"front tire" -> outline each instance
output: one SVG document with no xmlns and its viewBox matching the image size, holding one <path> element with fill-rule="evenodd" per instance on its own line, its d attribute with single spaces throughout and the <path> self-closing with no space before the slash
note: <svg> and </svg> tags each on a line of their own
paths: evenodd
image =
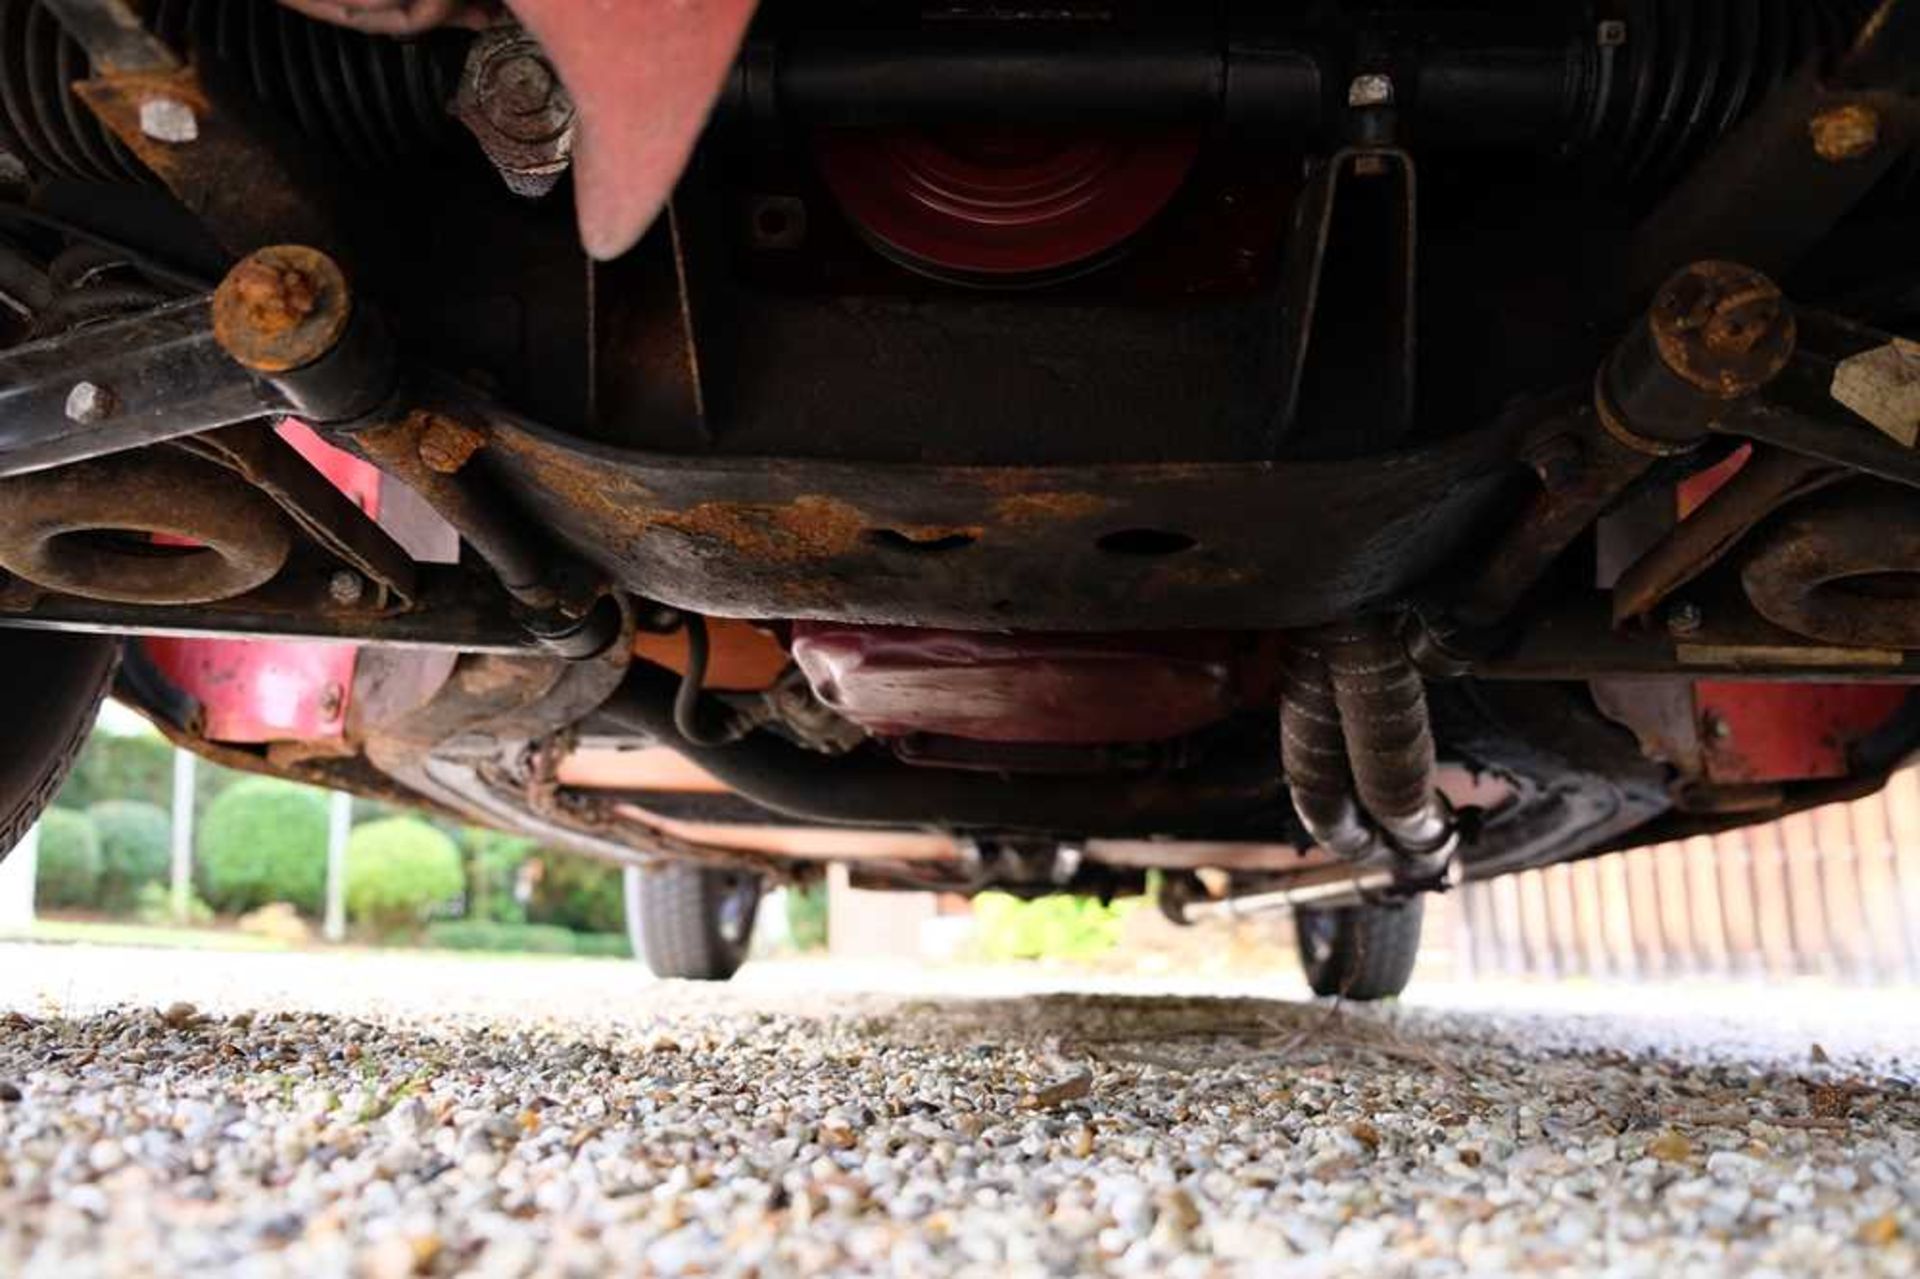
<svg viewBox="0 0 1920 1279">
<path fill-rule="evenodd" d="M 0 859 L 13 849 L 58 794 L 88 737 L 115 670 L 118 642 L 106 638 L 0 629 L 0 716 L 7 723 L 7 747 L 0 751 Z"/>
<path fill-rule="evenodd" d="M 658 977 L 721 982 L 732 977 L 747 957 L 763 883 L 758 875 L 683 863 L 665 863 L 643 869 L 630 867 L 625 874 L 626 919 L 632 949 Z"/>
<path fill-rule="evenodd" d="M 1325 910 L 1299 909 L 1294 916 L 1297 949 L 1311 989 L 1317 996 L 1334 996 L 1365 1002 L 1400 995 L 1409 983 L 1419 946 L 1423 913 L 1423 898 L 1416 897 L 1404 903 L 1356 906 Z"/>
</svg>

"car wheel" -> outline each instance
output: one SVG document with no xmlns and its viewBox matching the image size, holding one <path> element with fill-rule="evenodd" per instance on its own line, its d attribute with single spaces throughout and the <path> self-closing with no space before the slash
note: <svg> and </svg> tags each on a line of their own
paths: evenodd
<svg viewBox="0 0 1920 1279">
<path fill-rule="evenodd" d="M 732 977 L 747 957 L 763 883 L 758 875 L 682 863 L 666 863 L 643 869 L 629 867 L 625 877 L 627 926 L 633 949 L 658 977 L 721 982 Z"/>
<path fill-rule="evenodd" d="M 112 677 L 119 649 L 116 641 L 106 638 L 0 629 L 0 714 L 7 726 L 7 746 L 0 753 L 0 858 L 13 849 L 58 794 L 89 734 Z"/>
<path fill-rule="evenodd" d="M 1404 903 L 1347 907 L 1327 910 L 1302 909 L 1295 912 L 1296 945 L 1311 989 L 1319 996 L 1338 996 L 1355 1001 L 1370 1001 L 1399 995 L 1409 983 L 1419 946 L 1424 900 L 1416 898 Z"/>
</svg>

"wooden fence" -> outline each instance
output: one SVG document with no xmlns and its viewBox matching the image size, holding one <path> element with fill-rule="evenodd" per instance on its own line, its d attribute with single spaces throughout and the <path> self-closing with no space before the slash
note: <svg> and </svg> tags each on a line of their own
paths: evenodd
<svg viewBox="0 0 1920 1279">
<path fill-rule="evenodd" d="M 1451 935 L 1432 939 L 1450 947 L 1455 972 L 1612 978 L 1814 976 L 1861 982 L 1920 981 L 1920 769 L 1899 773 L 1883 793 L 1738 832 L 1667 843 L 1471 885 L 1448 901 Z"/>
</svg>

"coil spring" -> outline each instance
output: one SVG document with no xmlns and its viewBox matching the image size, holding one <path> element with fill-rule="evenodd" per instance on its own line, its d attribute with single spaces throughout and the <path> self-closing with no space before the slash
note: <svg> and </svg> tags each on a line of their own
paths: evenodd
<svg viewBox="0 0 1920 1279">
<path fill-rule="evenodd" d="M 1625 23 L 1625 42 L 1615 47 L 1596 44 L 1588 66 L 1591 111 L 1585 125 L 1586 143 L 1607 158 L 1607 169 L 1639 190 L 1667 187 L 1769 92 L 1813 61 L 1826 66 L 1849 45 L 1872 8 L 1870 0 L 1615 0 L 1600 5 L 1598 17 Z"/>
<path fill-rule="evenodd" d="M 360 169 L 386 168 L 438 146 L 448 134 L 446 106 L 457 82 L 465 38 L 451 33 L 407 41 L 363 35 L 301 17 L 270 0 L 152 0 L 145 13 L 154 30 L 177 49 L 217 59 L 240 84 L 291 121 L 306 137 Z M 39 0 L 0 0 L 0 150 L 11 151 L 35 176 L 60 176 L 99 181 L 151 181 L 143 166 L 103 129 L 68 87 L 90 75 L 87 57 Z"/>
</svg>

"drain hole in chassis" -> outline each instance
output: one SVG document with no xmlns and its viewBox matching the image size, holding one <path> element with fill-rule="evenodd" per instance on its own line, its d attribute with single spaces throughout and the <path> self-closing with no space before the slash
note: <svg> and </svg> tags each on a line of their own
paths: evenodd
<svg viewBox="0 0 1920 1279">
<path fill-rule="evenodd" d="M 867 543 L 877 548 L 914 554 L 939 554 L 963 549 L 973 545 L 977 539 L 969 533 L 944 533 L 916 536 L 895 529 L 873 528 L 865 531 L 864 538 Z"/>
<path fill-rule="evenodd" d="M 1175 531 L 1150 528 L 1131 528 L 1115 531 L 1101 536 L 1096 543 L 1099 549 L 1113 554 L 1140 557 L 1153 557 L 1177 554 L 1194 548 L 1197 544 L 1196 538 Z"/>
</svg>

